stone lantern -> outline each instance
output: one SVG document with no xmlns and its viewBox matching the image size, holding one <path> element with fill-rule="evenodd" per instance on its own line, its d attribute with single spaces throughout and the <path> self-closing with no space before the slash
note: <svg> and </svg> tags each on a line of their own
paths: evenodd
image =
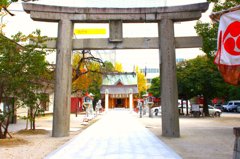
<svg viewBox="0 0 240 159">
<path fill-rule="evenodd" d="M 88 118 L 93 118 L 93 113 L 94 115 L 93 110 L 93 96 L 94 96 L 91 92 L 89 95 L 87 92 L 83 98 L 83 105 L 86 112 L 87 119 Z"/>
<path fill-rule="evenodd" d="M 143 94 L 144 100 L 144 107 L 147 107 L 148 108 L 149 116 L 150 117 L 152 117 L 152 114 L 151 109 L 154 104 L 153 99 L 154 101 L 154 98 L 151 94 L 147 93 L 144 95 Z"/>
</svg>

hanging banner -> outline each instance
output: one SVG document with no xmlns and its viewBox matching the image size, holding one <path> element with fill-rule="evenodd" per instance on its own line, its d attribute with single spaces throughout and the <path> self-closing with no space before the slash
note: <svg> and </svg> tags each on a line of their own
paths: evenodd
<svg viewBox="0 0 240 159">
<path fill-rule="evenodd" d="M 79 29 L 74 29 L 74 34 L 77 35 L 92 35 L 95 34 L 93 35 L 102 34 L 100 35 L 106 34 L 106 29 L 104 28 L 83 28 Z"/>
<path fill-rule="evenodd" d="M 218 65 L 218 68 L 222 75 L 225 81 L 233 85 L 238 85 L 238 84 L 240 80 L 240 10 L 236 10 L 238 11 L 234 11 L 226 13 L 221 16 L 220 21 L 218 33 L 218 48 L 214 61 L 215 64 Z"/>
</svg>

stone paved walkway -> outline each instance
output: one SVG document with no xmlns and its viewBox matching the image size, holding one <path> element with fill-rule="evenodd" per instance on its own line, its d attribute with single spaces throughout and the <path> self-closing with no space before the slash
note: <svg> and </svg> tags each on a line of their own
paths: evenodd
<svg viewBox="0 0 240 159">
<path fill-rule="evenodd" d="M 99 121 L 88 128 L 71 140 L 58 149 L 47 156 L 46 159 L 58 159 L 62 158 L 67 159 L 180 159 L 181 157 L 165 144 L 155 136 L 147 129 L 137 121 L 136 117 L 127 110 L 123 110 L 111 110 Z"/>
</svg>

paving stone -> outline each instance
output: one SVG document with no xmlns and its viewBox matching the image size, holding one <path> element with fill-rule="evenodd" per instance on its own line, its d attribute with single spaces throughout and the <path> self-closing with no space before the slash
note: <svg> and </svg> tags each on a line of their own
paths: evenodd
<svg viewBox="0 0 240 159">
<path fill-rule="evenodd" d="M 57 150 L 49 154 L 46 158 L 49 159 L 57 159 L 61 158 L 74 159 L 76 158 L 81 159 L 151 159 L 155 158 L 158 159 L 180 159 L 181 157 L 165 144 L 158 138 L 137 121 L 136 117 L 128 111 L 124 110 L 110 110 L 103 118 L 91 126 L 75 137 L 70 141 Z"/>
</svg>

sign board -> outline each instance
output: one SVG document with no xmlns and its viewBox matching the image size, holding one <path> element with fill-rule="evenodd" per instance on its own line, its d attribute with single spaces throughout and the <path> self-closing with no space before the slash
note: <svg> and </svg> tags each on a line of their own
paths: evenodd
<svg viewBox="0 0 240 159">
<path fill-rule="evenodd" d="M 199 105 L 195 104 L 192 104 L 192 111 L 200 111 Z"/>
<path fill-rule="evenodd" d="M 74 29 L 74 34 L 77 35 L 91 35 L 95 34 L 95 35 L 99 34 L 103 35 L 106 34 L 106 28 L 82 28 L 80 29 Z"/>
</svg>

